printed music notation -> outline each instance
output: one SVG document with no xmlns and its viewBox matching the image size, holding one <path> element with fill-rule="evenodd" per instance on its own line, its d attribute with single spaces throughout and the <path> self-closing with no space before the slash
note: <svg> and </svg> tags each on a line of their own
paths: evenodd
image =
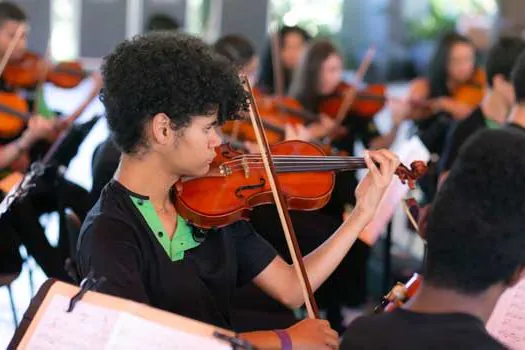
<svg viewBox="0 0 525 350">
<path fill-rule="evenodd" d="M 487 328 L 488 332 L 501 342 L 512 349 L 521 350 L 525 350 L 525 281 L 522 280 L 515 286 L 509 289 L 502 295 L 495 308 L 487 324 Z"/>
<path fill-rule="evenodd" d="M 128 350 L 139 349 L 157 350 L 166 349 L 175 349 L 194 350 L 201 349 L 224 350 L 231 349 L 230 345 L 215 338 L 190 333 L 175 329 L 131 314 L 79 301 L 71 313 L 65 311 L 69 304 L 69 299 L 61 295 L 55 295 L 50 302 L 28 343 L 27 349 L 35 350 L 90 349 L 102 349 L 109 350 L 124 349 Z"/>
<path fill-rule="evenodd" d="M 119 316 L 119 312 L 81 302 L 78 302 L 73 312 L 69 313 L 66 312 L 69 302 L 69 298 L 59 295 L 55 295 L 52 299 L 31 339 L 28 344 L 28 349 L 35 350 L 54 349 L 58 350 L 67 349 L 103 349 L 108 342 L 113 328 Z"/>
</svg>

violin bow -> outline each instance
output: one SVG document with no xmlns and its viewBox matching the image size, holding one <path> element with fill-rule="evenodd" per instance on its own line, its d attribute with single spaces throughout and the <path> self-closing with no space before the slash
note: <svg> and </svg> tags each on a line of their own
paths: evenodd
<svg viewBox="0 0 525 350">
<path fill-rule="evenodd" d="M 249 114 L 255 133 L 264 166 L 269 182 L 285 236 L 295 269 L 299 279 L 309 317 L 312 318 L 319 318 L 319 310 L 313 294 L 296 236 L 291 220 L 285 199 L 278 180 L 272 158 L 268 141 L 266 137 L 260 115 L 259 114 L 250 83 L 245 75 L 242 78 L 249 94 Z"/>
<path fill-rule="evenodd" d="M 0 62 L 0 76 L 2 75 L 4 70 L 7 65 L 10 58 L 18 42 L 26 31 L 28 27 L 26 24 L 22 23 L 17 27 L 17 29 L 13 38 L 12 38 L 6 51 Z"/>
<path fill-rule="evenodd" d="M 376 51 L 375 46 L 371 46 L 367 51 L 363 60 L 357 70 L 354 81 L 355 88 L 351 88 L 346 91 L 341 104 L 337 112 L 334 125 L 332 129 L 328 134 L 326 142 L 331 143 L 334 134 L 337 129 L 343 122 L 357 95 L 358 91 L 358 86 L 362 81 L 372 61 Z"/>
</svg>

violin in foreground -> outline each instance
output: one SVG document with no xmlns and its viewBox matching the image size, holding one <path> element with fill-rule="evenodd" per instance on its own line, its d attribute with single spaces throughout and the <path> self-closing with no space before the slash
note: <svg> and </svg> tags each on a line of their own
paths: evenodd
<svg viewBox="0 0 525 350">
<path fill-rule="evenodd" d="M 216 158 L 212 164 L 209 173 L 205 176 L 178 182 L 175 187 L 177 195 L 176 206 L 179 214 L 194 225 L 205 229 L 225 226 L 242 219 L 247 220 L 253 207 L 273 203 L 271 188 L 265 170 L 261 154 L 243 154 L 235 151 L 226 144 L 218 148 Z M 335 171 L 350 171 L 367 168 L 364 158 L 343 156 L 326 156 L 322 148 L 315 144 L 293 140 L 270 145 L 271 152 L 276 173 L 289 209 L 294 210 L 315 210 L 324 206 L 330 198 L 335 182 Z M 408 182 L 410 186 L 426 172 L 426 165 L 420 161 L 412 162 L 410 169 L 403 165 L 398 166 L 396 174 L 403 183 Z"/>
</svg>

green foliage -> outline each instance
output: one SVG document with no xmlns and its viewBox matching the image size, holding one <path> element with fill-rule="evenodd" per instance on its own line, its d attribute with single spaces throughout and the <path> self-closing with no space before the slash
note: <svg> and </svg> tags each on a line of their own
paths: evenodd
<svg viewBox="0 0 525 350">
<path fill-rule="evenodd" d="M 430 3 L 429 13 L 422 19 L 406 19 L 405 26 L 409 43 L 412 43 L 424 40 L 431 40 L 436 39 L 439 35 L 441 33 L 448 30 L 453 30 L 456 26 L 456 16 L 452 16 L 445 13 L 445 11 L 436 4 L 435 0 Z"/>
</svg>

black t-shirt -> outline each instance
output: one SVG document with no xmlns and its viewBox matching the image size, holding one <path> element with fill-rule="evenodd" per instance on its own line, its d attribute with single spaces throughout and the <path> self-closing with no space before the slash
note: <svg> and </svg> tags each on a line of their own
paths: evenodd
<svg viewBox="0 0 525 350">
<path fill-rule="evenodd" d="M 146 304 L 221 327 L 230 328 L 230 306 L 235 288 L 251 281 L 255 277 L 277 256 L 275 250 L 252 229 L 249 223 L 240 221 L 222 229 L 209 231 L 205 240 L 200 245 L 185 252 L 183 260 L 172 261 L 129 196 L 148 198 L 131 192 L 113 179 L 104 189 L 99 200 L 92 209 L 83 223 L 78 244 L 78 263 L 81 277 L 84 278 L 92 269 L 96 277 L 104 276 L 107 280 L 102 285 L 99 291 Z"/>
<path fill-rule="evenodd" d="M 396 349 L 413 350 L 428 349 L 461 350 L 474 349 L 478 350 L 507 349 L 503 345 L 493 338 L 486 330 L 482 321 L 474 316 L 462 313 L 432 314 L 417 313 L 403 309 L 397 309 L 392 312 L 387 312 L 377 315 L 361 317 L 355 320 L 344 333 L 340 350 L 352 350 L 367 349 L 371 350 Z"/>
<path fill-rule="evenodd" d="M 456 159 L 459 151 L 461 147 L 469 137 L 479 130 L 487 128 L 486 118 L 481 108 L 478 107 L 465 119 L 457 123 L 451 130 L 448 136 L 444 151 L 440 161 L 442 165 L 441 168 L 442 171 L 449 171 Z"/>
</svg>

